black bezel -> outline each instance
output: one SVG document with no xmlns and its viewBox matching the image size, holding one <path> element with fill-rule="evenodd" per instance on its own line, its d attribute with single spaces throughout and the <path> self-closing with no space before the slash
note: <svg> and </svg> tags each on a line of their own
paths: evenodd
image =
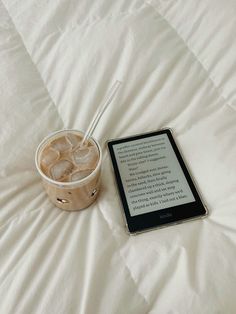
<svg viewBox="0 0 236 314">
<path fill-rule="evenodd" d="M 119 139 L 111 140 L 107 142 L 116 179 L 119 192 L 120 196 L 123 206 L 128 228 L 130 233 L 134 233 L 139 232 L 143 230 L 162 226 L 173 223 L 178 223 L 182 221 L 199 217 L 205 216 L 207 213 L 206 209 L 203 204 L 195 186 L 188 171 L 181 155 L 175 142 L 170 129 L 165 129 L 161 130 L 137 135 Z M 124 190 L 113 147 L 114 145 L 135 140 L 146 138 L 162 134 L 167 134 L 168 138 L 170 142 L 185 176 L 196 201 L 191 203 L 189 203 L 147 213 L 134 216 L 130 215 L 129 209 Z"/>
</svg>

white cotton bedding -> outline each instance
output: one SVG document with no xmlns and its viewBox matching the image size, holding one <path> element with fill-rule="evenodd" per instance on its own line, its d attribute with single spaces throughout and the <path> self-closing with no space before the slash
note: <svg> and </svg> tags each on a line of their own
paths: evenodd
<svg viewBox="0 0 236 314">
<path fill-rule="evenodd" d="M 207 0 L 191 1 L 169 0 L 133 1 L 85 0 L 0 0 L 0 167 L 0 314 L 54 313 L 109 314 L 223 313 L 232 314 L 236 312 L 236 57 L 236 1 Z M 177 140 L 209 210 L 209 218 L 132 236 L 126 233 L 119 200 L 105 143 L 106 139 L 126 136 L 158 129 L 166 126 L 173 128 Z M 89 209 L 74 213 L 67 213 L 56 208 L 48 200 L 34 165 L 35 149 L 43 137 L 56 130 L 70 128 L 85 130 L 108 89 L 117 78 L 123 81 L 119 95 L 104 115 L 94 134 L 103 147 L 102 189 L 98 199 Z"/>
</svg>

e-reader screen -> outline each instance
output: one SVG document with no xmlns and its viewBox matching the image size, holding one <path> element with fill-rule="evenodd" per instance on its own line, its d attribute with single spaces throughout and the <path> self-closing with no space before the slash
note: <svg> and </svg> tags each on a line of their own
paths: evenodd
<svg viewBox="0 0 236 314">
<path fill-rule="evenodd" d="M 195 199 L 169 140 L 167 134 L 161 134 L 135 140 L 128 143 L 126 142 L 114 145 L 114 151 L 120 174 L 131 216 L 139 215 L 146 213 L 195 201 Z"/>
</svg>

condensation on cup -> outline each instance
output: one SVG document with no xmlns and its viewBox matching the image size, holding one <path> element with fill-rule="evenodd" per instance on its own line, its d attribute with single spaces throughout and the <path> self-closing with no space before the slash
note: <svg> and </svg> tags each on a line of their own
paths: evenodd
<svg viewBox="0 0 236 314">
<path fill-rule="evenodd" d="M 86 208 L 94 202 L 98 194 L 100 186 L 100 180 L 102 153 L 100 145 L 95 139 L 91 137 L 87 140 L 87 144 L 81 147 L 80 144 L 85 134 L 81 131 L 68 129 L 55 132 L 45 138 L 39 145 L 36 152 L 35 159 L 36 167 L 43 181 L 43 184 L 48 195 L 53 204 L 62 209 L 70 211 L 80 210 Z"/>
</svg>

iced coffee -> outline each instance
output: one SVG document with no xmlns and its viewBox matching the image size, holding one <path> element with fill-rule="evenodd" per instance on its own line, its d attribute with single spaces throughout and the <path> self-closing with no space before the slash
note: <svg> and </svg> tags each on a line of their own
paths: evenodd
<svg viewBox="0 0 236 314">
<path fill-rule="evenodd" d="M 36 166 L 43 179 L 44 186 L 52 202 L 59 208 L 67 210 L 79 210 L 87 207 L 96 199 L 99 189 L 100 182 L 101 158 L 101 150 L 99 145 L 93 138 L 89 138 L 85 143 L 81 144 L 84 134 L 81 132 L 74 130 L 62 130 L 48 137 L 40 144 L 36 153 Z"/>
</svg>

